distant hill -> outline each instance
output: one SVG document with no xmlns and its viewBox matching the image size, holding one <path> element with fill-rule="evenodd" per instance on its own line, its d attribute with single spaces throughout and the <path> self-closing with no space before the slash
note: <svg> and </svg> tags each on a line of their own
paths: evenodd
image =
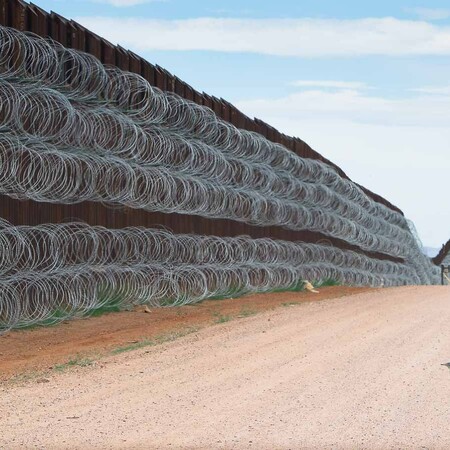
<svg viewBox="0 0 450 450">
<path fill-rule="evenodd" d="M 423 249 L 424 253 L 429 257 L 435 257 L 438 253 L 440 249 L 439 248 L 429 247 L 425 247 L 424 245 Z"/>
</svg>

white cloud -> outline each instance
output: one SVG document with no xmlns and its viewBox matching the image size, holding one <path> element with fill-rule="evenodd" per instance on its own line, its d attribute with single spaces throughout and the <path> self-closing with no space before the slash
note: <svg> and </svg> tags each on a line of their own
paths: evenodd
<svg viewBox="0 0 450 450">
<path fill-rule="evenodd" d="M 426 86 L 418 88 L 412 89 L 412 91 L 413 91 L 426 94 L 437 95 L 447 96 L 450 95 L 450 85 L 448 86 Z"/>
<path fill-rule="evenodd" d="M 416 95 L 408 98 L 390 99 L 379 96 L 372 96 L 349 90 L 333 92 L 322 90 L 308 90 L 296 92 L 288 96 L 276 99 L 266 99 L 244 100 L 236 102 L 236 106 L 251 116 L 255 115 L 288 133 L 302 138 L 312 130 L 324 139 L 339 139 L 339 136 L 350 136 L 354 144 L 362 143 L 355 138 L 360 135 L 356 130 L 384 129 L 383 133 L 396 138 L 396 144 L 403 142 L 389 158 L 391 167 L 399 168 L 406 163 L 410 168 L 435 167 L 443 164 L 450 169 L 450 158 L 448 158 L 448 140 L 442 138 L 442 131 L 450 140 L 450 130 L 448 126 L 450 119 L 450 98 L 425 95 Z M 399 150 L 408 148 L 413 149 L 420 148 L 425 158 L 413 158 L 406 161 Z M 335 132 L 324 134 L 324 124 L 328 127 L 332 127 Z M 419 136 L 425 136 L 433 146 L 428 145 Z M 352 152 L 356 147 L 349 146 L 348 151 Z M 383 138 L 381 133 L 376 141 Z M 353 130 L 347 134 L 345 130 Z M 384 152 L 383 147 L 378 152 Z M 376 154 L 374 160 L 379 160 Z M 327 146 L 322 151 L 327 151 Z M 328 150 L 332 151 L 333 145 Z M 318 138 L 314 133 L 314 139 Z"/>
<path fill-rule="evenodd" d="M 420 19 L 429 21 L 440 20 L 444 20 L 450 17 L 450 9 L 425 8 L 421 7 L 415 8 L 409 8 L 406 10 L 418 16 Z"/>
<path fill-rule="evenodd" d="M 401 208 L 414 222 L 425 245 L 438 247 L 449 238 L 450 209 L 448 205 L 448 174 L 450 170 L 450 162 L 448 144 L 450 140 L 450 99 L 418 94 L 408 98 L 394 100 L 376 96 L 370 96 L 352 91 L 337 91 L 312 90 L 297 92 L 284 98 L 251 100 L 236 102 L 236 106 L 251 116 L 257 116 L 287 134 L 298 136 L 341 167 L 351 178 L 383 196 Z"/>
<path fill-rule="evenodd" d="M 447 126 L 450 121 L 450 97 L 421 94 L 406 98 L 392 99 L 371 95 L 355 90 L 343 90 L 331 91 L 320 89 L 300 90 L 286 97 L 275 99 L 257 99 L 239 103 L 253 113 L 259 111 L 270 112 L 272 116 L 282 116 L 286 114 L 299 120 L 310 119 L 314 117 L 334 119 L 338 118 L 360 123 L 379 124 L 389 126 L 417 126 L 424 127 Z"/>
<path fill-rule="evenodd" d="M 249 19 L 203 18 L 180 20 L 152 20 L 135 18 L 79 17 L 77 21 L 113 42 L 139 50 L 204 50 L 228 52 L 242 52 L 284 56 L 315 57 L 375 55 L 441 55 L 450 54 L 450 27 L 433 25 L 425 22 L 401 20 L 393 18 L 371 18 L 352 20 L 316 19 Z"/>
<path fill-rule="evenodd" d="M 310 87 L 326 88 L 339 89 L 350 89 L 355 90 L 368 89 L 369 87 L 366 83 L 360 82 L 339 81 L 333 80 L 297 80 L 289 84 L 293 86 L 305 88 Z"/>
</svg>

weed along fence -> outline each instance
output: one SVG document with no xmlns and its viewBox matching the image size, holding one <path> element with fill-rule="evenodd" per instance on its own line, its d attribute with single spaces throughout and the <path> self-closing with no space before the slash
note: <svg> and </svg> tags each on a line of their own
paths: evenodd
<svg viewBox="0 0 450 450">
<path fill-rule="evenodd" d="M 128 51 L 112 45 L 72 21 L 17 0 L 0 0 L 0 113 L 0 275 L 0 331 L 82 315 L 103 308 L 145 303 L 155 306 L 181 305 L 212 297 L 291 288 L 303 280 L 333 279 L 345 284 L 383 286 L 440 283 L 440 270 L 422 253 L 401 211 L 384 199 L 351 181 L 341 170 L 298 139 L 286 136 L 261 121 L 248 119 L 228 102 L 197 92 L 177 78 Z"/>
</svg>

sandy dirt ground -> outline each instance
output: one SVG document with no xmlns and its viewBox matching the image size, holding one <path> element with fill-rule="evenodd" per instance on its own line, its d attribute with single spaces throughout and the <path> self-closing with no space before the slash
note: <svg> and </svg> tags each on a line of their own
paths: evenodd
<svg viewBox="0 0 450 450">
<path fill-rule="evenodd" d="M 450 371 L 445 364 L 450 362 L 450 287 L 410 287 L 374 290 L 325 301 L 311 301 L 282 306 L 261 313 L 206 327 L 173 341 L 113 356 L 106 356 L 88 367 L 75 366 L 69 370 L 20 383 L 8 381 L 0 384 L 0 448 L 77 449 L 212 449 L 216 448 L 293 449 L 307 448 L 330 449 L 403 449 L 407 448 L 450 449 Z"/>
<path fill-rule="evenodd" d="M 159 339 L 167 340 L 168 337 L 187 333 L 193 330 L 222 321 L 251 315 L 291 303 L 327 300 L 370 290 L 370 288 L 358 288 L 341 286 L 321 287 L 319 294 L 300 292 L 269 293 L 245 296 L 237 299 L 211 300 L 181 307 L 152 309 L 150 314 L 143 313 L 142 308 L 134 311 L 106 314 L 100 317 L 69 321 L 50 327 L 16 331 L 0 336 L 0 381 L 14 377 L 19 377 L 30 372 L 40 372 L 75 359 L 86 358 L 95 358 L 119 347 L 132 346 L 146 340 Z"/>
</svg>

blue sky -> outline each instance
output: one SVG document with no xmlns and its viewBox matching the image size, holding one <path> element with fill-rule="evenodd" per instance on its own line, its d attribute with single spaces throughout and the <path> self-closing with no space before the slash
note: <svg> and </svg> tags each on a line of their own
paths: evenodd
<svg viewBox="0 0 450 450">
<path fill-rule="evenodd" d="M 129 0 L 35 0 L 36 5 L 76 20 L 111 41 L 133 50 L 147 59 L 164 67 L 198 89 L 231 101 L 250 116 L 257 116 L 285 132 L 303 138 L 314 148 L 341 166 L 352 178 L 397 204 L 416 225 L 425 245 L 438 247 L 449 238 L 450 208 L 448 175 L 450 171 L 450 0 L 402 1 L 298 0 L 258 1 L 254 0 L 202 1 L 173 0 L 159 1 Z"/>
<path fill-rule="evenodd" d="M 101 15 L 106 13 L 111 16 L 122 17 L 125 10 L 133 15 L 163 19 L 179 19 L 197 17 L 240 17 L 263 18 L 300 18 L 304 17 L 350 19 L 365 17 L 382 17 L 391 16 L 403 19 L 414 19 L 418 17 L 414 9 L 446 10 L 450 8 L 448 0 L 424 0 L 420 1 L 400 0 L 379 0 L 375 2 L 364 2 L 360 0 L 344 0 L 340 1 L 330 0 L 282 0 L 272 1 L 250 0 L 229 0 L 225 1 L 211 0 L 155 0 L 151 1 L 141 0 L 38 0 L 33 3 L 46 9 L 56 9 L 69 16 L 79 15 L 81 11 L 90 15 Z M 109 6 L 119 5 L 115 8 L 109 8 Z"/>
</svg>

